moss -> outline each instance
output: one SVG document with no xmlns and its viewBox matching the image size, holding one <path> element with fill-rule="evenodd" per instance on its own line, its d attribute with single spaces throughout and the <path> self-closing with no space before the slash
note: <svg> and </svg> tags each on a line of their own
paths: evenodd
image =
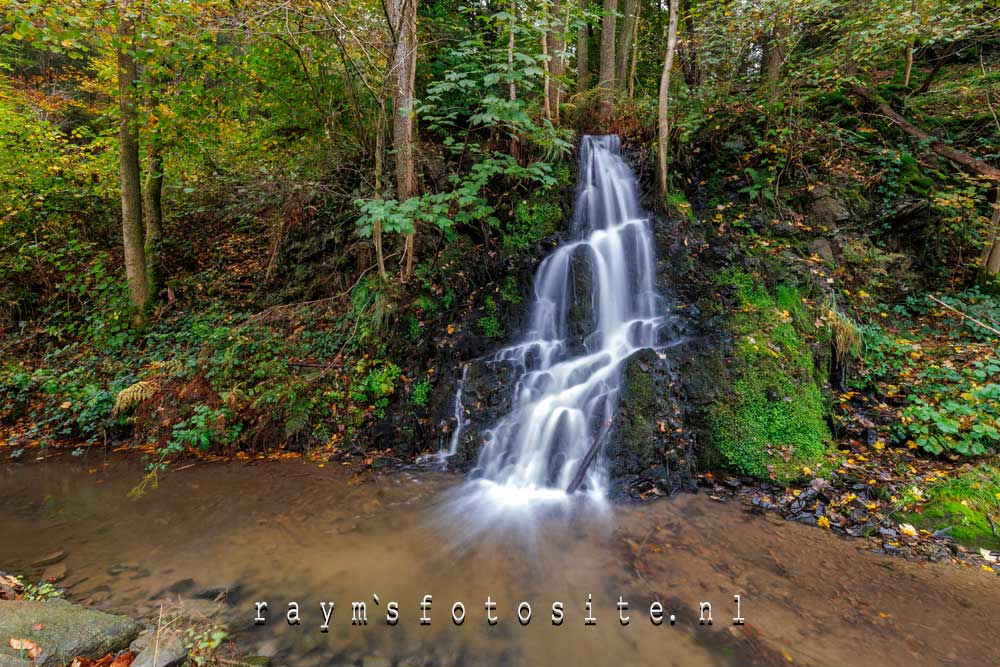
<svg viewBox="0 0 1000 667">
<path fill-rule="evenodd" d="M 504 249 L 508 254 L 517 255 L 525 253 L 542 239 L 556 232 L 561 226 L 564 216 L 563 208 L 558 201 L 546 201 L 538 196 L 534 196 L 530 199 L 519 201 L 515 207 L 515 214 L 512 228 L 508 230 L 504 237 Z"/>
<path fill-rule="evenodd" d="M 708 412 L 713 451 L 711 460 L 750 476 L 786 481 L 799 475 L 803 467 L 820 469 L 831 438 L 825 419 L 824 399 L 814 376 L 814 359 L 809 345 L 795 325 L 796 318 L 788 308 L 781 308 L 768 291 L 745 272 L 730 269 L 718 276 L 718 282 L 736 289 L 736 305 L 727 319 L 727 325 L 734 337 L 730 391 L 722 393 L 711 405 Z M 801 307 L 801 299 L 794 289 L 786 287 L 778 291 L 783 305 Z"/>
<path fill-rule="evenodd" d="M 965 505 L 955 500 L 936 501 L 925 507 L 923 513 L 906 513 L 902 515 L 903 520 L 917 527 L 932 531 L 948 529 L 947 533 L 960 543 L 969 547 L 996 549 L 1000 542 L 994 533 L 985 513 L 973 507 Z"/>
<path fill-rule="evenodd" d="M 922 501 L 922 511 L 904 513 L 901 520 L 930 531 L 949 529 L 948 533 L 960 543 L 973 547 L 996 549 L 1000 547 L 1000 540 L 994 532 L 989 517 L 1000 515 L 1000 469 L 994 464 L 983 464 L 951 478 L 942 480 L 926 488 L 918 497 L 912 495 L 906 499 L 909 505 L 916 500 Z"/>
</svg>

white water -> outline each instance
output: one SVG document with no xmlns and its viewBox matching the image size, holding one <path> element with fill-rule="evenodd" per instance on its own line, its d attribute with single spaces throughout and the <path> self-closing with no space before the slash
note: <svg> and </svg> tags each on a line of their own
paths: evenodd
<svg viewBox="0 0 1000 667">
<path fill-rule="evenodd" d="M 499 350 L 491 361 L 515 366 L 517 379 L 511 411 L 488 430 L 473 474 L 506 504 L 521 504 L 532 499 L 563 499 L 595 442 L 602 450 L 616 410 L 621 387 L 624 361 L 638 349 L 657 346 L 660 300 L 655 287 L 654 243 L 649 221 L 641 207 L 634 173 L 621 156 L 618 136 L 584 136 L 581 146 L 579 179 L 570 240 L 558 247 L 540 266 L 534 279 L 534 298 L 527 333 L 519 343 Z M 592 496 L 603 497 L 607 486 L 607 471 L 600 453 L 587 468 L 580 488 Z M 448 454 L 454 454 L 465 422 L 460 388 L 456 400 L 456 427 Z M 570 313 L 584 318 L 575 336 L 570 327 Z"/>
</svg>

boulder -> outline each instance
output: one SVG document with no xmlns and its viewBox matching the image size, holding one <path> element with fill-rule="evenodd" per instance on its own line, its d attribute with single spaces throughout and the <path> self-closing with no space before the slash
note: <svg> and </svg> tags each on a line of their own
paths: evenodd
<svg viewBox="0 0 1000 667">
<path fill-rule="evenodd" d="M 183 645 L 179 637 L 172 633 L 161 632 L 158 642 L 153 631 L 145 646 L 136 656 L 131 667 L 179 667 L 188 657 L 187 649 Z"/>
<path fill-rule="evenodd" d="M 0 638 L 28 639 L 40 646 L 43 651 L 36 662 L 43 667 L 68 664 L 76 655 L 94 659 L 127 648 L 140 632 L 141 628 L 137 622 L 125 616 L 107 614 L 61 600 L 43 601 L 0 601 Z M 18 658 L 17 654 L 4 641 L 0 646 L 0 656 Z"/>
<path fill-rule="evenodd" d="M 824 185 L 818 185 L 811 190 L 812 201 L 811 208 L 812 215 L 820 224 L 832 227 L 837 223 L 847 220 L 850 216 L 850 212 L 842 202 L 836 198 L 830 188 Z"/>
<path fill-rule="evenodd" d="M 809 242 L 808 249 L 811 254 L 818 255 L 822 260 L 828 263 L 834 263 L 835 259 L 833 250 L 830 243 L 827 239 L 819 238 Z"/>
</svg>

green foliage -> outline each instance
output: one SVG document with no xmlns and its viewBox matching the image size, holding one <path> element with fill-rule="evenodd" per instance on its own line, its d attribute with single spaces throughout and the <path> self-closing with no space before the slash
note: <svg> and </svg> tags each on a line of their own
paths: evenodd
<svg viewBox="0 0 1000 667">
<path fill-rule="evenodd" d="M 504 235 L 504 249 L 508 254 L 517 255 L 532 251 L 538 242 L 542 239 L 553 234 L 561 228 L 564 216 L 562 207 L 557 203 L 532 199 L 519 201 L 515 207 L 515 217 L 511 228 Z"/>
<path fill-rule="evenodd" d="M 503 327 L 496 315 L 487 315 L 489 316 L 479 317 L 478 324 L 484 336 L 491 338 L 502 338 L 505 334 Z"/>
<path fill-rule="evenodd" d="M 433 389 L 433 385 L 430 378 L 425 378 L 413 384 L 412 388 L 411 399 L 414 404 L 418 406 L 423 407 L 427 405 L 429 401 L 430 395 Z"/>
<path fill-rule="evenodd" d="M 170 439 L 167 445 L 167 454 L 181 453 L 189 448 L 207 452 L 215 445 L 225 448 L 235 442 L 241 429 L 240 424 L 226 425 L 232 418 L 232 413 L 227 407 L 213 408 L 200 403 L 194 407 L 193 415 L 173 425 Z"/>
<path fill-rule="evenodd" d="M 523 300 L 517 281 L 513 276 L 507 276 L 504 281 L 500 289 L 500 295 L 503 300 L 511 304 L 520 304 Z"/>
<path fill-rule="evenodd" d="M 22 577 L 19 576 L 15 577 L 20 583 L 22 590 L 21 596 L 23 600 L 30 601 L 43 601 L 61 598 L 65 592 L 55 587 L 52 583 L 44 581 L 37 584 L 29 583 Z"/>
<path fill-rule="evenodd" d="M 736 289 L 736 308 L 728 321 L 734 336 L 734 377 L 730 391 L 723 394 L 708 410 L 713 448 L 725 465 L 750 476 L 786 481 L 800 475 L 804 467 L 819 469 L 831 437 L 824 418 L 825 412 L 823 397 L 813 378 L 813 358 L 809 346 L 795 326 L 791 314 L 779 308 L 773 297 L 748 274 L 736 269 L 728 269 L 717 276 L 717 283 Z M 787 303 L 794 292 L 786 287 L 782 299 Z"/>
</svg>

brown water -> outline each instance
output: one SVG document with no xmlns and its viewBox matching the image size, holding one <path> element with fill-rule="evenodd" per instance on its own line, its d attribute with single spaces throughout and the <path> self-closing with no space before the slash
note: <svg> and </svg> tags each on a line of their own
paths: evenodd
<svg viewBox="0 0 1000 667">
<path fill-rule="evenodd" d="M 452 475 L 425 471 L 356 474 L 353 469 L 294 461 L 262 464 L 202 464 L 172 472 L 138 501 L 126 495 L 142 474 L 139 464 L 118 459 L 109 464 L 65 458 L 0 468 L 0 569 L 39 575 L 32 563 L 50 552 L 66 549 L 68 596 L 100 608 L 149 618 L 178 607 L 229 625 L 241 651 L 274 655 L 276 665 L 353 665 L 380 655 L 395 664 L 474 665 L 647 665 L 1000 665 L 995 623 L 1000 617 L 1000 590 L 995 577 L 951 564 L 912 563 L 862 550 L 864 544 L 696 495 L 645 504 L 602 508 L 586 501 L 504 521 L 493 515 L 482 521 L 451 500 L 462 480 Z M 194 594 L 212 586 L 237 588 L 226 604 L 194 599 Z M 367 602 L 368 625 L 351 625 L 351 601 Z M 301 625 L 289 627 L 283 616 L 291 600 L 300 604 Z M 254 626 L 255 600 L 269 601 L 268 624 Z M 651 601 L 662 601 L 665 622 L 657 628 L 649 620 Z M 714 625 L 698 625 L 699 602 L 711 602 Z M 327 634 L 322 632 L 321 601 L 336 603 Z M 465 622 L 456 627 L 449 613 L 457 600 L 465 603 Z M 561 626 L 551 625 L 551 605 L 562 601 L 566 618 Z M 734 594 L 740 594 L 745 625 L 733 626 Z M 529 602 L 533 614 L 527 627 L 518 623 L 517 606 Z M 428 626 L 419 624 L 422 597 L 432 595 Z M 486 596 L 496 602 L 497 625 L 486 624 Z M 629 602 L 629 625 L 619 623 L 618 596 Z M 386 625 L 387 605 L 398 602 L 399 624 Z M 589 593 L 596 625 L 584 625 Z"/>
</svg>

